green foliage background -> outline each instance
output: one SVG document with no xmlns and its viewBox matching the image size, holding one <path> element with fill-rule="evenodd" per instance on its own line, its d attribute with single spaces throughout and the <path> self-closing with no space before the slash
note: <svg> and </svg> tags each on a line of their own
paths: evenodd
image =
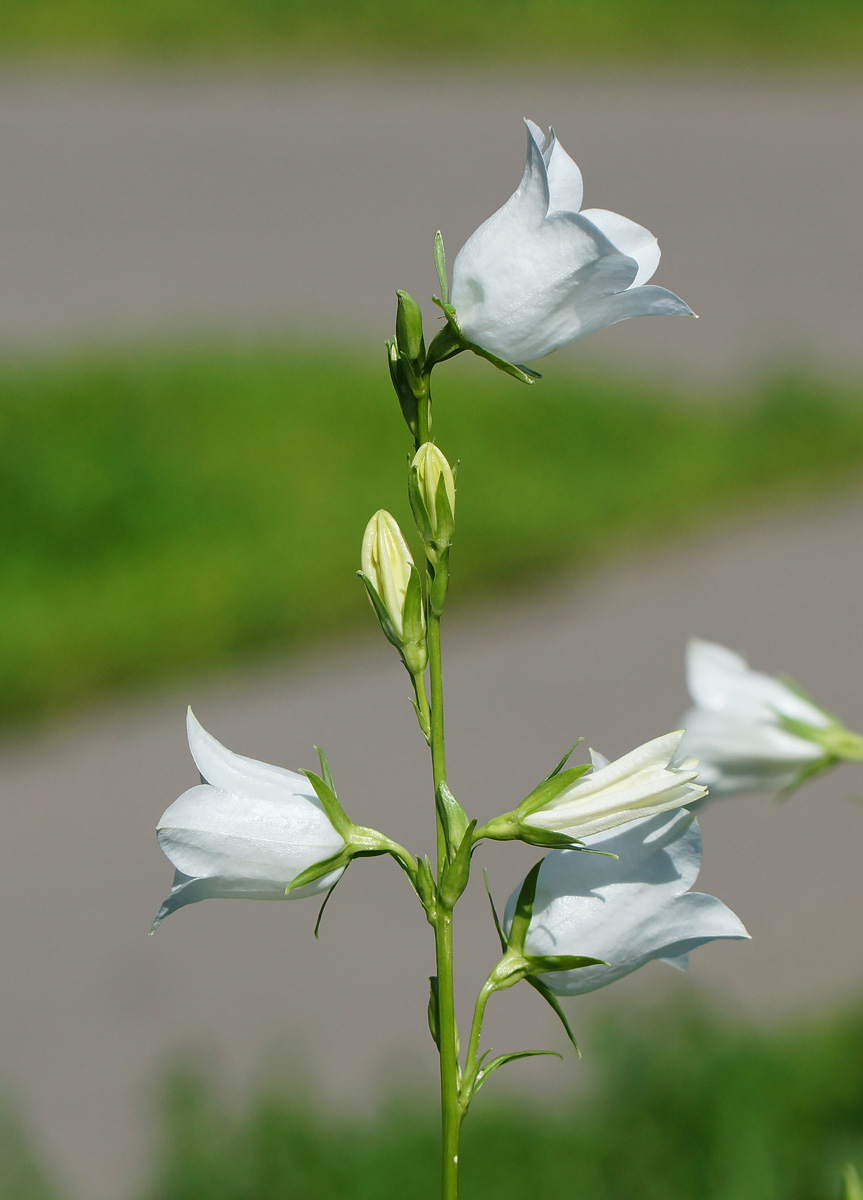
<svg viewBox="0 0 863 1200">
<path fill-rule="evenodd" d="M 412 441 L 400 420 L 384 362 L 335 357 L 329 350 L 270 348 L 245 353 L 203 348 L 197 353 L 146 353 L 0 370 L 0 557 L 5 569 L 0 601 L 0 719 L 50 712 L 104 691 L 270 651 L 373 624 L 356 572 L 363 529 L 373 510 L 387 506 L 410 529 L 403 470 Z M 863 412 L 857 391 L 789 378 L 714 405 L 632 384 L 554 373 L 530 388 L 507 379 L 486 365 L 459 360 L 437 369 L 434 431 L 445 454 L 461 460 L 452 603 L 568 565 L 579 569 L 616 550 L 656 545 L 714 515 L 858 478 L 863 464 Z"/>
<path fill-rule="evenodd" d="M 727 0 L 720 4 L 694 4 L 689 0 L 461 0 L 455 8 L 443 8 L 433 0 L 333 0 L 310 5 L 299 0 L 108 0 L 5 0 L 0 45 L 11 52 L 66 52 L 140 54 L 295 55 L 304 59 L 367 56 L 410 66 L 418 55 L 436 55 L 447 60 L 517 57 L 519 67 L 547 68 L 550 62 L 596 65 L 597 59 L 677 59 L 685 64 L 715 60 L 738 66 L 748 61 L 823 62 L 857 61 L 863 49 L 863 12 L 858 0 Z"/>
<path fill-rule="evenodd" d="M 863 1162 L 863 1009 L 769 1033 L 709 1014 L 682 989 L 676 1000 L 655 1009 L 618 1009 L 587 1032 L 584 1045 L 593 1083 L 581 1097 L 556 1103 L 495 1098 L 492 1087 L 478 1099 L 463 1129 L 463 1200 L 523 1200 L 527 1197 L 579 1197 L 600 1200 L 836 1200 L 843 1162 Z M 399 1096 L 375 1122 L 321 1116 L 299 1085 L 262 1087 L 239 1112 L 206 1076 L 178 1072 L 168 1088 L 156 1176 L 144 1200 L 436 1200 L 438 1181 L 438 1146 L 435 1115 L 419 1102 Z M 560 1068 L 580 1073 L 584 1066 L 570 1061 Z"/>
</svg>

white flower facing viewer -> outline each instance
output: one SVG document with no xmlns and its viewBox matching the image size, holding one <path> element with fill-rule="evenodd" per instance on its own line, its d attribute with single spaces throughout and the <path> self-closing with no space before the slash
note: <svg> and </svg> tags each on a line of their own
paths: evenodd
<svg viewBox="0 0 863 1200">
<path fill-rule="evenodd" d="M 165 811 L 156 828 L 159 844 L 176 869 L 173 887 L 154 920 L 154 930 L 167 915 L 188 904 L 212 898 L 285 899 L 286 888 L 301 872 L 344 851 L 345 843 L 328 818 L 307 777 L 233 753 L 204 730 L 189 709 L 186 723 L 190 750 L 204 782 L 186 791 Z M 341 877 L 342 867 L 289 894 L 291 899 L 327 891 Z"/>
<path fill-rule="evenodd" d="M 581 172 L 550 131 L 547 139 L 538 126 L 527 120 L 528 146 L 523 180 L 509 200 L 471 235 L 454 260 L 450 300 L 465 340 L 509 362 L 519 363 L 537 359 L 576 339 L 630 317 L 645 315 L 693 315 L 690 307 L 670 290 L 647 284 L 658 266 L 660 253 L 656 238 L 647 230 L 624 217 L 603 209 L 581 209 L 583 190 Z"/>
<path fill-rule="evenodd" d="M 538 876 L 532 914 L 524 946 L 525 955 L 539 958 L 574 955 L 594 957 L 608 963 L 539 975 L 542 984 L 558 995 L 574 995 L 596 990 L 632 972 L 654 958 L 684 969 L 692 949 L 716 939 L 744 939 L 750 937 L 739 919 L 717 898 L 689 890 L 697 879 L 702 857 L 701 836 L 696 819 L 683 809 L 645 818 L 586 839 L 589 848 L 613 853 L 617 858 L 574 850 L 552 850 L 543 861 Z M 509 928 L 520 889 L 516 889 L 507 904 L 505 926 Z"/>
<path fill-rule="evenodd" d="M 687 683 L 694 705 L 684 718 L 686 730 L 682 748 L 700 759 L 699 782 L 706 784 L 711 796 L 751 791 L 776 791 L 794 785 L 820 762 L 829 765 L 831 752 L 841 748 L 836 733 L 852 738 L 834 718 L 775 677 L 751 669 L 742 656 L 718 644 L 693 638 L 687 648 Z M 812 736 L 801 734 L 805 728 Z M 787 726 L 793 723 L 797 733 Z"/>
</svg>

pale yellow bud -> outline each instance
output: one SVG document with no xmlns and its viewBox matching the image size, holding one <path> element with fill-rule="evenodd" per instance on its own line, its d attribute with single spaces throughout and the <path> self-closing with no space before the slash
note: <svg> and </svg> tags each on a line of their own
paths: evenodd
<svg viewBox="0 0 863 1200">
<path fill-rule="evenodd" d="M 403 621 L 405 601 L 413 560 L 406 542 L 396 521 L 386 510 L 378 510 L 370 520 L 366 528 L 362 543 L 361 562 L 362 571 L 370 580 L 382 602 L 393 625 L 399 635 L 403 634 Z"/>
<path fill-rule="evenodd" d="M 423 503 L 432 535 L 436 535 L 442 532 L 439 527 L 436 499 L 440 479 L 443 477 L 449 508 L 448 533 L 451 537 L 452 518 L 455 508 L 455 486 L 452 471 L 448 462 L 437 446 L 430 442 L 425 442 L 416 453 L 412 465 L 416 470 Z"/>
</svg>

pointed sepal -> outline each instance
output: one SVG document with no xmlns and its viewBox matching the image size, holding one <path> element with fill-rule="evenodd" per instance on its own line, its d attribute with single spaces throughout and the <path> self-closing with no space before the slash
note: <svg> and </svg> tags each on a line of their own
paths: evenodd
<svg viewBox="0 0 863 1200">
<path fill-rule="evenodd" d="M 475 819 L 468 826 L 452 860 L 444 869 L 439 887 L 439 894 L 441 902 L 445 907 L 451 909 L 465 890 L 469 879 L 471 858 L 474 848 L 473 833 L 476 823 Z"/>
</svg>

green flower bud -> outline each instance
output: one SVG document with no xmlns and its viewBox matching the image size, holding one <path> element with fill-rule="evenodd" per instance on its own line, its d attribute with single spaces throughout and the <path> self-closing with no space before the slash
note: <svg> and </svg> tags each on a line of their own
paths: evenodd
<svg viewBox="0 0 863 1200">
<path fill-rule="evenodd" d="M 399 352 L 412 362 L 421 362 L 425 355 L 421 310 L 418 304 L 407 292 L 399 290 L 396 293 L 398 303 L 396 321 L 396 339 Z"/>
<path fill-rule="evenodd" d="M 409 497 L 416 522 L 430 561 L 436 566 L 442 553 L 451 545 L 454 528 L 455 488 L 453 473 L 445 457 L 433 443 L 427 442 L 420 447 L 412 461 L 409 482 Z"/>
</svg>

